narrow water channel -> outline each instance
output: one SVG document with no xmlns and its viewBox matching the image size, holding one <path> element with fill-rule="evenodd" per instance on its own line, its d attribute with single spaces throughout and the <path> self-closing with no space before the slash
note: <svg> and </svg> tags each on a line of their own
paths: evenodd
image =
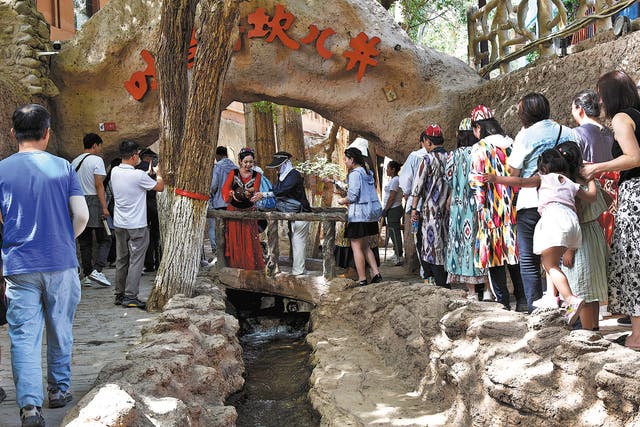
<svg viewBox="0 0 640 427">
<path fill-rule="evenodd" d="M 311 348 L 305 341 L 309 313 L 285 313 L 280 300 L 273 306 L 262 308 L 252 300 L 257 294 L 251 295 L 228 295 L 230 301 L 234 304 L 235 314 L 240 320 L 242 333 L 240 339 L 245 367 L 245 385 L 243 389 L 229 398 L 227 404 L 235 406 L 238 414 L 237 427 L 248 427 L 318 426 L 320 419 L 307 398 L 311 368 L 309 361 Z"/>
</svg>

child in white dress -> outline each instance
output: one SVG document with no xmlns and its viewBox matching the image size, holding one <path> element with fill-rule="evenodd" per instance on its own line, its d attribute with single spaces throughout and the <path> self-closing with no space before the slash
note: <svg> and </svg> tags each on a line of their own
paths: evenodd
<svg viewBox="0 0 640 427">
<path fill-rule="evenodd" d="M 558 291 L 567 304 L 565 317 L 568 324 L 573 325 L 577 320 L 584 301 L 573 294 L 566 277 L 560 268 L 560 261 L 563 254 L 567 249 L 574 249 L 581 246 L 581 230 L 575 206 L 575 196 L 590 203 L 596 200 L 597 190 L 594 182 L 590 181 L 586 191 L 569 178 L 576 169 L 575 165 L 570 165 L 560 152 L 553 148 L 542 153 L 538 160 L 538 174 L 528 178 L 510 177 L 487 175 L 488 181 L 510 186 L 538 188 L 538 210 L 541 216 L 534 231 L 534 253 L 541 254 L 541 262 L 547 274 L 549 288 L 543 300 L 534 302 L 537 306 L 559 307 L 554 288 Z"/>
</svg>

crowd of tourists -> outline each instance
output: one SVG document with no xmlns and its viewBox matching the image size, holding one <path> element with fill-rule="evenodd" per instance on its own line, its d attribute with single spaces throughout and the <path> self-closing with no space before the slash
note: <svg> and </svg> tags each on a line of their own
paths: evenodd
<svg viewBox="0 0 640 427">
<path fill-rule="evenodd" d="M 632 334 L 626 338 L 626 347 L 640 349 L 640 285 L 633 270 L 640 255 L 634 243 L 638 234 L 638 197 L 635 185 L 640 185 L 640 100 L 635 83 L 621 70 L 602 75 L 594 90 L 577 92 L 570 107 L 577 126 L 573 129 L 553 121 L 547 97 L 540 93 L 525 94 L 516 105 L 521 128 L 513 139 L 506 134 L 491 108 L 479 104 L 459 123 L 456 149 L 447 152 L 441 126 L 429 124 L 419 136 L 420 148 L 410 153 L 403 165 L 393 160 L 387 167 L 388 181 L 380 203 L 373 165 L 368 155 L 368 141 L 359 138 L 344 151 L 348 177 L 346 182 L 328 179 L 342 195 L 336 202 L 348 207 L 348 221 L 336 234 L 336 261 L 340 267 L 355 267 L 359 286 L 382 281 L 377 243 L 380 232 L 380 221 L 383 217 L 395 250 L 394 264 L 399 265 L 404 261 L 401 227 L 404 207 L 407 227 L 411 223 L 422 278 L 439 286 L 467 285 L 470 299 L 494 299 L 508 309 L 530 313 L 537 308 L 564 308 L 566 323 L 590 330 L 599 330 L 600 305 L 608 304 L 609 311 L 630 316 L 620 321 L 632 325 Z M 227 209 L 252 209 L 261 200 L 274 197 L 276 209 L 288 212 L 309 211 L 302 178 L 292 165 L 290 153 L 278 152 L 269 166 L 280 168 L 275 186 L 263 185 L 264 176 L 254 166 L 254 152 L 246 148 L 239 153 L 240 165 L 221 172 L 226 178 L 220 192 Z M 253 269 L 264 268 L 256 221 L 228 221 L 226 255 L 231 266 Z M 294 256 L 293 274 L 303 274 L 308 223 L 296 221 L 289 224 Z M 611 130 L 599 121 L 602 111 L 611 122 Z M 507 271 L 511 279 L 515 308 L 508 284 Z M 289 174 L 295 172 L 295 179 L 286 180 Z"/>
<path fill-rule="evenodd" d="M 399 174 L 399 182 L 416 240 L 416 246 L 422 277 L 444 288 L 458 283 L 468 286 L 469 298 L 475 301 L 486 280 L 495 299 L 508 310 L 512 308 L 506 273 L 511 276 L 516 310 L 530 313 L 537 308 L 565 308 L 566 323 L 590 330 L 599 330 L 600 305 L 607 304 L 610 311 L 628 316 L 619 322 L 632 325 L 632 333 L 625 339 L 627 348 L 640 350 L 640 287 L 637 275 L 640 199 L 640 146 L 640 100 L 635 83 L 623 71 L 614 71 L 599 77 L 595 91 L 585 90 L 576 94 L 570 107 L 577 126 L 573 130 L 552 120 L 548 99 L 541 93 L 528 93 L 519 100 L 517 107 L 521 128 L 513 140 L 506 134 L 491 108 L 479 104 L 459 124 L 456 149 L 447 153 L 441 128 L 436 124 L 429 125 L 420 136 L 421 148 L 409 155 Z M 611 130 L 599 122 L 601 110 L 611 122 Z"/>
<path fill-rule="evenodd" d="M 395 252 L 393 264 L 403 264 L 402 219 L 411 224 L 422 279 L 442 287 L 467 286 L 470 300 L 491 295 L 508 310 L 512 309 L 507 277 L 508 270 L 514 290 L 515 310 L 531 313 L 538 308 L 565 308 L 566 323 L 590 330 L 599 330 L 599 306 L 607 302 L 610 311 L 628 316 L 632 331 L 623 344 L 640 351 L 640 248 L 640 99 L 635 83 L 621 70 L 601 75 L 594 90 L 584 90 L 575 95 L 570 109 L 578 126 L 572 129 L 552 121 L 549 103 L 543 93 L 527 93 L 516 105 L 522 127 L 513 140 L 506 134 L 491 108 L 480 104 L 459 122 L 456 149 L 447 152 L 441 126 L 431 123 L 419 136 L 420 147 L 402 163 L 389 161 L 382 202 L 378 198 L 376 178 L 366 139 L 358 138 L 344 151 L 347 182 L 326 178 L 340 195 L 336 203 L 348 207 L 348 221 L 339 228 L 335 255 L 339 266 L 355 268 L 358 286 L 382 282 L 378 249 L 380 220 L 384 218 Z M 50 115 L 41 105 L 29 104 L 14 111 L 12 134 L 18 143 L 18 152 L 0 162 L 0 207 L 3 225 L 2 265 L 9 305 L 7 311 L 16 394 L 23 426 L 44 426 L 41 408 L 44 400 L 40 354 L 43 326 L 47 335 L 47 387 L 49 408 L 63 407 L 73 398 L 69 392 L 73 318 L 80 298 L 80 280 L 111 286 L 103 272 L 115 242 L 115 305 L 146 308 L 137 295 L 143 269 L 157 269 L 160 254 L 149 241 L 158 238 L 155 193 L 165 189 L 154 153 L 124 139 L 119 146 L 120 159 L 106 172 L 101 155 L 102 139 L 94 133 L 84 136 L 84 152 L 70 163 L 45 151 L 50 137 Z M 255 162 L 255 152 L 249 148 L 241 149 L 236 166 L 223 146 L 218 147 L 211 186 L 210 208 L 241 212 L 258 208 L 292 213 L 311 212 L 301 173 L 293 166 L 291 153 L 277 151 L 266 168 L 278 169 L 272 184 Z M 225 261 L 230 267 L 258 270 L 266 267 L 259 235 L 267 225 L 257 220 L 229 219 L 225 228 Z M 291 275 L 304 275 L 309 221 L 288 220 L 292 259 Z M 209 230 L 212 250 L 216 251 L 215 221 L 210 219 Z M 599 122 L 601 111 L 611 122 L 611 130 Z M 81 251 L 78 263 L 75 238 Z"/>
<path fill-rule="evenodd" d="M 164 183 L 148 149 L 145 154 L 135 142 L 124 139 L 118 148 L 121 158 L 107 174 L 101 155 L 102 139 L 96 134 L 86 134 L 83 141 L 85 151 L 71 162 L 46 152 L 51 132 L 50 113 L 41 105 L 29 104 L 18 108 L 13 112 L 11 133 L 18 143 L 18 152 L 0 162 L 0 208 L 2 215 L 2 266 L 5 285 L 2 301 L 7 302 L 6 318 L 11 346 L 11 362 L 22 426 L 44 426 L 41 347 L 44 328 L 47 342 L 47 383 L 48 405 L 51 409 L 63 407 L 73 399 L 70 390 L 71 360 L 73 342 L 72 325 L 81 292 L 81 276 L 83 284 L 96 283 L 104 287 L 112 285 L 104 274 L 113 243 L 110 235 L 115 234 L 115 262 L 116 270 L 115 303 L 124 307 L 145 308 L 145 302 L 138 298 L 139 285 L 149 242 L 150 229 L 154 228 L 146 214 L 154 208 L 148 191 L 163 191 Z M 76 237 L 80 251 L 80 263 L 76 252 Z M 159 260 L 152 254 L 154 269 Z M 4 392 L 0 387 L 0 400 L 5 398 Z M 148 163 L 140 162 L 146 154 Z"/>
</svg>

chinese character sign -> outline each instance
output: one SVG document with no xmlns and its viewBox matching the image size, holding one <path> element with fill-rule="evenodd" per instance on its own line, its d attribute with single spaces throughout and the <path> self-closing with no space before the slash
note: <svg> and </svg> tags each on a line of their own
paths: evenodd
<svg viewBox="0 0 640 427">
<path fill-rule="evenodd" d="M 242 38 L 245 33 L 247 39 L 262 38 L 269 44 L 277 40 L 285 47 L 292 50 L 299 50 L 302 44 L 309 45 L 315 42 L 315 52 L 324 59 L 330 59 L 335 54 L 326 47 L 327 40 L 338 34 L 331 28 L 319 29 L 315 24 L 310 25 L 307 34 L 298 40 L 294 39 L 288 32 L 295 20 L 295 16 L 286 10 L 283 5 L 276 5 L 272 16 L 268 14 L 265 8 L 258 8 L 246 17 L 246 26 L 242 23 L 238 28 L 238 40 L 234 47 L 234 51 L 240 51 L 242 47 Z M 349 44 L 350 49 L 342 52 L 342 56 L 348 59 L 345 69 L 350 71 L 357 67 L 356 79 L 359 83 L 364 76 L 368 67 L 375 67 L 379 62 L 375 59 L 380 53 L 376 46 L 382 40 L 378 37 L 370 37 L 364 32 L 360 32 L 357 36 L 350 38 Z M 124 85 L 126 90 L 138 101 L 142 99 L 149 89 L 156 89 L 157 85 L 154 59 L 147 50 L 142 50 L 141 55 L 148 67 L 143 71 L 136 71 Z M 187 67 L 192 68 L 195 61 L 197 42 L 195 31 L 192 31 L 187 60 Z"/>
</svg>

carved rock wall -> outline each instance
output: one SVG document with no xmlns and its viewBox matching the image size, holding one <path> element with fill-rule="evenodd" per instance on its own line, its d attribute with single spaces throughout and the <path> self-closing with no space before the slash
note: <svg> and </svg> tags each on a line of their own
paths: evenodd
<svg viewBox="0 0 640 427">
<path fill-rule="evenodd" d="M 594 89 L 600 75 L 616 69 L 622 69 L 638 82 L 640 75 L 640 31 L 636 31 L 616 40 L 608 41 L 571 55 L 546 61 L 502 76 L 468 92 L 462 98 L 462 103 L 468 114 L 475 105 L 482 103 L 495 109 L 497 117 L 506 132 L 514 136 L 521 127 L 517 114 L 517 100 L 529 92 L 542 92 L 550 101 L 552 118 L 563 124 L 573 127 L 576 125 L 571 115 L 571 105 L 574 94 L 585 89 Z"/>
<path fill-rule="evenodd" d="M 379 151 L 390 154 L 406 153 L 417 148 L 418 136 L 427 123 L 442 122 L 448 135 L 452 137 L 459 121 L 459 95 L 480 84 L 481 80 L 474 71 L 458 60 L 432 50 L 416 47 L 378 2 L 368 0 L 286 1 L 241 1 L 242 17 L 262 6 L 273 16 L 275 4 L 283 4 L 296 18 L 287 34 L 299 41 L 308 33 L 311 23 L 322 29 L 330 27 L 337 33 L 328 38 L 324 46 L 334 54 L 330 59 L 324 59 L 316 52 L 315 43 L 301 45 L 299 50 L 287 49 L 278 39 L 268 44 L 264 38 L 243 39 L 243 48 L 234 55 L 226 80 L 225 104 L 234 100 L 246 102 L 264 99 L 311 109 L 338 123 L 384 144 Z M 112 0 L 84 26 L 73 41 L 65 45 L 53 68 L 54 79 L 62 93 L 54 100 L 58 116 L 56 131 L 63 136 L 69 157 L 79 152 L 82 133 L 96 130 L 100 121 L 116 121 L 119 131 L 104 133 L 106 151 L 115 151 L 115 145 L 125 136 L 145 142 L 153 142 L 158 134 L 158 91 L 151 91 L 138 103 L 124 89 L 124 83 L 134 72 L 144 70 L 147 66 L 140 56 L 141 49 L 148 49 L 153 55 L 157 52 L 160 0 L 134 1 Z M 346 71 L 347 59 L 342 54 L 349 49 L 350 39 L 363 31 L 370 37 L 380 36 L 378 66 L 369 68 L 359 84 L 356 79 L 357 69 Z M 388 102 L 382 90 L 391 85 L 398 96 L 394 102 Z"/>
<path fill-rule="evenodd" d="M 12 77 L 0 71 L 0 159 L 7 157 L 17 151 L 17 145 L 10 132 L 12 125 L 12 119 L 11 115 L 15 108 L 28 102 L 29 97 L 23 87 L 15 82 Z"/>
<path fill-rule="evenodd" d="M 29 94 L 33 95 L 54 96 L 59 92 L 49 78 L 48 63 L 48 57 L 38 55 L 38 51 L 51 51 L 51 44 L 49 40 L 49 28 L 43 16 L 37 11 L 35 0 L 5 0 L 0 3 L 0 72 L 7 74 L 25 87 Z"/>
<path fill-rule="evenodd" d="M 225 296 L 208 278 L 199 277 L 197 287 L 197 297 L 188 298 L 178 295 L 171 299 L 157 319 L 142 331 L 142 342 L 128 353 L 125 361 L 105 367 L 98 376 L 94 389 L 84 396 L 66 417 L 62 425 L 79 426 L 91 422 L 111 426 L 145 426 L 149 425 L 206 427 L 235 425 L 237 414 L 233 407 L 225 406 L 225 399 L 232 393 L 239 390 L 244 382 L 242 375 L 244 369 L 241 355 L 242 351 L 236 335 L 239 329 L 238 320 L 225 313 Z"/>
<path fill-rule="evenodd" d="M 378 285 L 332 292 L 313 314 L 313 332 L 307 338 L 314 348 L 311 401 L 322 416 L 322 425 L 419 425 L 634 426 L 640 424 L 640 354 L 603 339 L 598 333 L 567 330 L 557 309 L 530 316 L 504 310 L 496 303 L 468 303 L 462 291 L 450 291 L 420 284 L 387 283 Z"/>
</svg>

